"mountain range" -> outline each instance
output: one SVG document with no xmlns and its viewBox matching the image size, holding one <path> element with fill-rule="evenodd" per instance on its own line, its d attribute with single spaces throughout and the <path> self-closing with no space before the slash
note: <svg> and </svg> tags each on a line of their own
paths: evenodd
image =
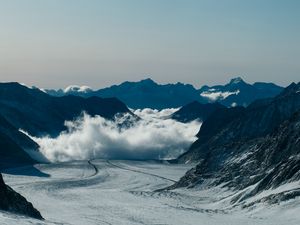
<svg viewBox="0 0 300 225">
<path fill-rule="evenodd" d="M 40 137 L 46 135 L 53 137 L 57 136 L 60 132 L 66 129 L 65 125 L 65 121 L 74 120 L 84 112 L 87 112 L 90 116 L 99 115 L 107 119 L 113 119 L 118 113 L 127 113 L 132 114 L 130 110 L 122 102 L 115 98 L 106 98 L 94 97 L 84 98 L 77 96 L 73 96 L 53 97 L 35 88 L 31 89 L 18 83 L 0 83 L 0 141 L 1 145 L 0 154 L 0 168 L 4 168 L 11 165 L 22 164 L 31 164 L 37 161 L 42 161 L 46 160 L 38 153 L 38 145 L 20 130 L 22 130 L 33 136 Z M 28 156 L 29 151 L 31 156 L 36 155 L 35 160 Z"/>
<path fill-rule="evenodd" d="M 181 107 L 176 112 L 168 117 L 183 123 L 187 123 L 196 119 L 203 122 L 197 135 L 197 139 L 188 150 L 172 163 L 188 163 L 192 162 L 197 165 L 190 170 L 177 182 L 166 189 L 189 188 L 207 188 L 221 186 L 236 190 L 240 193 L 232 197 L 232 204 L 243 204 L 248 207 L 245 200 L 266 190 L 275 189 L 283 185 L 300 180 L 300 141 L 299 137 L 300 129 L 300 84 L 293 83 L 284 89 L 273 84 L 267 83 L 260 83 L 248 84 L 240 78 L 231 79 L 230 84 L 209 87 L 205 86 L 197 91 L 193 86 L 179 83 L 175 84 L 160 85 L 149 79 L 138 82 L 129 82 L 96 91 L 86 88 L 70 88 L 61 95 L 51 92 L 52 96 L 37 88 L 29 88 L 18 83 L 0 83 L 0 172 L 9 167 L 16 166 L 31 165 L 41 161 L 42 156 L 39 152 L 39 146 L 26 133 L 33 136 L 40 137 L 45 135 L 55 137 L 66 129 L 64 122 L 68 120 L 74 120 L 84 112 L 92 116 L 99 115 L 109 120 L 113 120 L 117 114 L 129 114 L 134 115 L 127 107 L 145 107 L 156 108 Z M 20 213 L 42 219 L 41 215 L 21 196 L 5 185 L 0 174 L 0 197 L 5 200 L 0 204 L 0 209 Z M 266 202 L 275 203 L 293 198 L 300 195 L 299 188 L 291 189 L 257 200 Z"/>
<path fill-rule="evenodd" d="M 260 82 L 252 84 L 249 84 L 242 80 L 243 79 L 239 77 L 232 79 L 227 85 L 218 85 L 210 87 L 206 85 L 198 89 L 189 84 L 184 84 L 179 82 L 175 84 L 159 84 L 149 78 L 138 82 L 127 82 L 94 91 L 90 88 L 86 86 L 70 86 L 63 90 L 43 90 L 47 93 L 54 96 L 74 95 L 84 97 L 88 97 L 95 96 L 107 98 L 108 97 L 116 97 L 126 104 L 130 108 L 136 109 L 147 108 L 159 109 L 170 108 L 177 108 L 195 101 L 202 103 L 209 103 L 218 102 L 228 107 L 240 105 L 245 107 L 255 100 L 262 98 L 273 97 L 281 92 L 283 88 L 272 83 L 266 83 Z"/>
<path fill-rule="evenodd" d="M 215 187 L 219 185 L 240 191 L 239 194 L 232 199 L 232 203 L 243 203 L 245 199 L 261 193 L 263 191 L 277 188 L 282 185 L 300 180 L 300 141 L 299 137 L 300 131 L 300 83 L 296 84 L 292 83 L 277 96 L 273 98 L 264 99 L 255 101 L 247 107 L 223 108 L 217 110 L 208 117 L 203 123 L 197 136 L 197 141 L 193 143 L 189 150 L 178 158 L 178 162 L 186 163 L 195 161 L 198 165 L 189 171 L 174 185 L 169 188 L 190 187 L 199 187 L 204 188 Z M 274 203 L 290 199 L 300 195 L 300 192 L 298 188 L 284 191 L 259 200 L 267 202 Z"/>
</svg>

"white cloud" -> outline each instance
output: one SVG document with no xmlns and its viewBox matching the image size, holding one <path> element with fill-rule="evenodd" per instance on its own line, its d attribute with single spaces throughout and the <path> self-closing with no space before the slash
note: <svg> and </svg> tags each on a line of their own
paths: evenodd
<svg viewBox="0 0 300 225">
<path fill-rule="evenodd" d="M 215 89 L 211 89 L 211 90 L 204 92 L 203 91 L 200 95 L 203 97 L 210 99 L 212 101 L 222 100 L 225 99 L 231 95 L 237 95 L 241 92 L 238 90 L 234 92 L 220 92 L 222 91 L 212 92 L 216 90 Z"/>
<path fill-rule="evenodd" d="M 82 160 L 94 158 L 119 159 L 157 159 L 174 158 L 188 149 L 191 143 L 196 140 L 195 135 L 198 131 L 201 125 L 197 120 L 186 124 L 175 121 L 166 117 L 177 109 L 168 109 L 160 111 L 149 109 L 142 110 L 136 110 L 134 113 L 143 119 L 136 121 L 131 127 L 120 127 L 119 124 L 125 117 L 128 118 L 128 115 L 120 116 L 114 121 L 107 120 L 99 116 L 92 117 L 86 114 L 74 121 L 68 121 L 65 123 L 68 129 L 60 134 L 57 138 L 45 137 L 40 138 L 34 137 L 30 137 L 40 145 L 40 150 L 51 162 L 59 161 Z"/>
<path fill-rule="evenodd" d="M 85 93 L 91 92 L 92 90 L 91 88 L 87 86 L 82 86 L 72 85 L 70 86 L 69 86 L 64 89 L 64 93 L 76 92 Z"/>
</svg>

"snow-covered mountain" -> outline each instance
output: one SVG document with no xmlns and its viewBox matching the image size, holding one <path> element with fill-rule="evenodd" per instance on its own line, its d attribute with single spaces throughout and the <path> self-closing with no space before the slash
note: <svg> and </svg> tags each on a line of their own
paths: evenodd
<svg viewBox="0 0 300 225">
<path fill-rule="evenodd" d="M 229 107 L 240 106 L 246 106 L 255 100 L 265 98 L 273 97 L 280 93 L 283 89 L 283 88 L 272 83 L 268 83 L 258 82 L 251 85 L 245 82 L 241 77 L 237 77 L 232 79 L 228 84 L 224 85 L 219 85 L 208 87 L 210 86 L 203 86 L 199 91 L 201 96 L 209 102 L 218 102 L 224 105 Z"/>
<path fill-rule="evenodd" d="M 59 97 L 67 95 L 71 95 L 87 97 L 86 95 L 94 91 L 93 90 L 93 89 L 88 86 L 81 86 L 75 85 L 70 85 L 64 89 L 60 89 L 56 90 L 52 89 L 43 90 L 47 93 L 53 96 Z"/>
<path fill-rule="evenodd" d="M 289 86 L 280 94 L 274 98 L 259 100 L 251 104 L 246 108 L 241 107 L 220 109 L 215 112 L 203 123 L 197 136 L 198 140 L 192 144 L 190 150 L 177 159 L 180 162 L 189 162 L 193 161 L 199 164 L 187 173 L 171 188 L 186 187 L 197 187 L 206 188 L 219 186 L 231 188 L 240 192 L 231 200 L 233 204 L 237 202 L 243 203 L 246 208 L 252 206 L 245 203 L 246 199 L 258 195 L 264 191 L 270 191 L 273 189 L 279 189 L 270 195 L 256 198 L 256 203 L 261 202 L 275 203 L 288 200 L 299 196 L 300 164 L 299 165 L 300 147 L 299 137 L 300 129 L 300 83 L 296 84 L 294 83 Z"/>
<path fill-rule="evenodd" d="M 145 121 L 146 126 L 139 126 L 126 133 L 132 142 L 125 138 L 119 126 L 98 127 L 99 121 L 109 124 L 113 117 L 119 113 L 132 114 L 124 104 L 115 98 L 106 99 L 86 96 L 95 93 L 87 88 L 71 87 L 68 90 L 83 94 L 86 98 L 69 95 L 58 97 L 50 96 L 37 88 L 28 88 L 17 83 L 0 83 L 0 168 L 4 175 L 5 182 L 32 202 L 47 220 L 38 222 L 30 218 L 23 219 L 21 223 L 28 224 L 40 223 L 45 224 L 61 223 L 82 224 L 148 224 L 154 222 L 158 224 L 195 224 L 200 221 L 216 224 L 286 224 L 299 224 L 299 216 L 294 213 L 299 209 L 300 151 L 299 139 L 300 127 L 300 83 L 290 85 L 275 97 L 258 99 L 246 106 L 226 107 L 217 102 L 229 105 L 228 98 L 238 102 L 238 98 L 251 101 L 251 96 L 241 95 L 254 90 L 260 93 L 259 97 L 277 93 L 278 89 L 277 85 L 262 83 L 248 84 L 238 77 L 225 86 L 207 87 L 202 96 L 196 89 L 197 96 L 203 99 L 210 99 L 208 104 L 195 101 L 183 106 L 177 112 L 173 109 L 163 110 L 159 115 L 167 120 L 163 124 L 154 118 Z M 196 140 L 191 146 L 189 150 L 171 163 L 158 161 L 93 160 L 89 157 L 88 160 L 43 164 L 32 166 L 35 162 L 23 151 L 28 147 L 36 149 L 40 147 L 20 130 L 20 128 L 35 136 L 47 134 L 46 140 L 55 139 L 60 132 L 64 130 L 64 120 L 70 120 L 69 127 L 76 133 L 64 132 L 54 155 L 67 155 L 61 149 L 73 151 L 75 145 L 76 151 L 93 152 L 101 145 L 101 140 L 95 144 L 89 140 L 105 139 L 108 152 L 123 150 L 127 145 L 129 152 L 149 146 L 164 149 L 167 145 L 172 150 L 180 144 L 180 127 L 188 127 L 193 123 L 184 123 L 195 119 L 203 121 L 202 125 L 197 123 L 196 131 L 201 127 Z M 140 99 L 146 101 L 147 92 L 151 98 L 145 104 L 158 104 L 160 108 L 170 96 L 179 97 L 172 104 L 183 102 L 176 90 L 183 95 L 188 91 L 194 96 L 194 87 L 187 85 L 159 85 L 149 79 L 139 83 L 126 83 L 121 87 L 108 88 L 102 93 L 128 93 L 129 99 L 136 97 L 139 92 L 143 93 Z M 3 182 L 0 174 L 0 223 L 9 224 L 19 223 L 21 218 L 14 214 L 8 214 L 1 209 L 7 210 L 39 218 L 39 214 L 32 206 Z M 100 115 L 105 119 L 97 121 L 92 118 L 86 123 L 74 120 L 84 109 L 92 116 Z M 159 111 L 153 109 L 136 110 L 140 120 Z M 11 167 L 11 161 L 15 165 L 23 162 L 22 167 Z M 50 151 L 54 149 L 53 142 L 48 142 Z M 160 95 L 153 95 L 153 89 L 159 91 Z M 283 211 L 287 214 L 283 217 L 275 211 L 279 212 Z M 64 148 L 64 143 L 71 144 L 69 148 Z M 149 148 L 140 154 L 144 157 Z M 108 133 L 102 133 L 104 128 L 108 128 Z M 189 129 L 185 129 L 184 134 L 189 133 Z M 79 133 L 84 128 L 86 133 Z"/>
</svg>

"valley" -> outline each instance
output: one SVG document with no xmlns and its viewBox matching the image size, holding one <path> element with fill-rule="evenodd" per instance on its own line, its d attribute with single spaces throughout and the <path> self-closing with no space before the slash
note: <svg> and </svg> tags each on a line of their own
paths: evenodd
<svg viewBox="0 0 300 225">
<path fill-rule="evenodd" d="M 149 225 L 167 224 L 270 224 L 299 224 L 300 218 L 296 213 L 299 208 L 299 198 L 277 204 L 266 204 L 262 203 L 243 209 L 243 205 L 231 205 L 230 201 L 238 193 L 221 187 L 191 189 L 181 188 L 170 191 L 156 191 L 173 184 L 183 176 L 195 164 L 171 164 L 153 161 L 90 160 L 92 161 L 77 161 L 61 163 L 42 164 L 9 169 L 3 172 L 4 181 L 36 206 L 46 220 L 41 221 L 3 212 L 0 212 L 0 224 L 7 224 L 116 224 L 145 224 Z M 275 190 L 260 193 L 260 198 L 264 195 L 271 195 Z M 258 196 L 248 199 L 248 203 L 257 200 Z M 286 189 L 293 189 L 291 182 Z M 296 188 L 300 183 L 295 183 Z"/>
</svg>

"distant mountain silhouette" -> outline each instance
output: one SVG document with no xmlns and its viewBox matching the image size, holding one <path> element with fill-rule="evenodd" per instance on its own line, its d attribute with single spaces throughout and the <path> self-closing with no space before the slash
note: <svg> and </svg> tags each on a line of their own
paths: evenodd
<svg viewBox="0 0 300 225">
<path fill-rule="evenodd" d="M 116 85 L 95 91 L 93 91 L 87 87 L 71 86 L 63 90 L 44 90 L 49 94 L 55 96 L 74 95 L 84 97 L 96 96 L 101 97 L 116 97 L 125 103 L 128 107 L 136 109 L 139 108 L 152 108 L 156 109 L 171 108 L 177 108 L 195 101 L 202 103 L 207 103 L 218 102 L 226 106 L 238 106 L 236 105 L 246 106 L 257 99 L 273 97 L 281 92 L 283 88 L 271 83 L 255 83 L 252 85 L 245 82 L 240 78 L 235 78 L 225 85 L 219 85 L 211 87 L 205 86 L 198 90 L 191 85 L 182 83 L 170 84 L 158 84 L 151 79 L 147 79 L 136 82 L 126 82 Z"/>
</svg>

